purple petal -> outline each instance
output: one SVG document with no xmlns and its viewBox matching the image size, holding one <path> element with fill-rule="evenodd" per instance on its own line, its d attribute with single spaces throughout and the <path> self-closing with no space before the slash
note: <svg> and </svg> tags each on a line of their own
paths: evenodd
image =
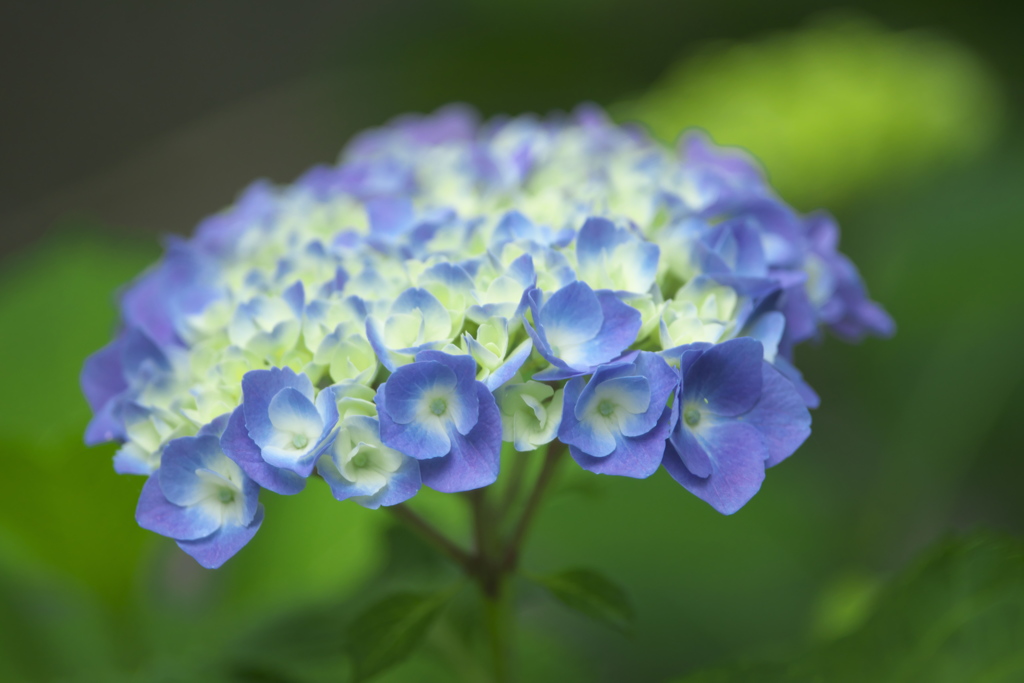
<svg viewBox="0 0 1024 683">
<path fill-rule="evenodd" d="M 306 483 L 304 478 L 293 472 L 271 466 L 263 460 L 259 446 L 251 439 L 246 429 L 243 408 L 239 407 L 231 414 L 220 442 L 221 447 L 226 455 L 239 465 L 242 470 L 260 486 L 281 495 L 291 495 L 302 491 Z"/>
<path fill-rule="evenodd" d="M 179 540 L 177 543 L 180 548 L 195 559 L 205 568 L 216 569 L 233 556 L 250 541 L 261 526 L 264 516 L 264 508 L 260 504 L 252 521 L 246 526 L 224 526 L 212 534 L 204 538 L 196 540 Z"/>
<path fill-rule="evenodd" d="M 406 425 L 416 420 L 425 394 L 432 391 L 453 391 L 458 383 L 455 374 L 448 366 L 436 361 L 419 361 L 398 368 L 387 380 L 386 400 L 382 404 L 389 418 L 397 424 Z"/>
<path fill-rule="evenodd" d="M 702 409 L 722 416 L 735 416 L 749 411 L 757 401 L 761 393 L 763 350 L 760 342 L 750 338 L 737 338 L 716 345 L 704 352 L 685 372 L 683 384 L 683 401 L 695 401 L 702 405 Z"/>
<path fill-rule="evenodd" d="M 167 500 L 160 487 L 158 472 L 153 476 L 149 477 L 143 487 L 137 506 L 135 515 L 137 523 L 143 528 L 171 538 L 187 540 L 206 537 L 221 527 L 220 517 L 214 517 L 208 514 L 205 509 L 199 506 L 184 507 L 176 505 Z"/>
<path fill-rule="evenodd" d="M 673 426 L 672 411 L 666 407 L 653 429 L 640 437 L 619 436 L 616 440 L 616 448 L 612 453 L 604 457 L 591 457 L 574 446 L 570 446 L 570 453 L 580 466 L 594 473 L 643 479 L 652 475 L 662 462 L 666 446 L 666 440 Z"/>
<path fill-rule="evenodd" d="M 759 432 L 754 426 L 726 419 L 702 424 L 698 441 L 709 457 L 712 467 L 712 473 L 706 478 L 696 477 L 684 465 L 682 460 L 669 442 L 663 462 L 671 476 L 685 488 L 723 514 L 731 514 L 737 511 L 757 493 L 764 478 L 766 450 Z"/>
<path fill-rule="evenodd" d="M 753 409 L 742 417 L 743 421 L 754 426 L 760 431 L 768 450 L 768 456 L 764 466 L 772 467 L 791 455 L 810 435 L 811 418 L 804 401 L 791 382 L 766 361 L 763 365 L 763 386 L 761 398 Z"/>
<path fill-rule="evenodd" d="M 390 380 L 379 388 L 374 399 L 379 411 L 381 441 L 388 446 L 418 460 L 424 460 L 440 458 L 448 454 L 452 448 L 451 435 L 438 423 L 426 425 L 416 421 L 405 424 L 399 424 L 394 421 L 385 407 L 388 403 L 389 386 Z"/>
<path fill-rule="evenodd" d="M 499 473 L 502 428 L 500 412 L 493 397 L 481 383 L 477 387 L 480 410 L 478 422 L 472 431 L 464 436 L 452 431 L 452 450 L 446 457 L 421 461 L 420 466 L 423 483 L 436 490 L 443 492 L 467 491 L 489 485 L 495 481 Z"/>
<path fill-rule="evenodd" d="M 266 446 L 277 431 L 271 422 L 269 416 L 270 401 L 283 389 L 292 388 L 298 391 L 312 401 L 314 397 L 314 391 L 311 380 L 304 374 L 297 374 L 288 367 L 249 371 L 242 377 L 243 403 L 246 429 L 251 438 L 261 447 Z"/>
</svg>

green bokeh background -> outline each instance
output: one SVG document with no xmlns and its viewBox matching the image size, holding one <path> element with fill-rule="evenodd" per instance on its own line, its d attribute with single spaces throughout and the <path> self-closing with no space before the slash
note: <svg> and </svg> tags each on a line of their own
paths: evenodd
<svg viewBox="0 0 1024 683">
<path fill-rule="evenodd" d="M 1003 44 L 1010 18 L 995 21 L 979 9 L 905 2 L 837 14 L 812 3 L 788 2 L 769 10 L 748 3 L 567 2 L 395 4 L 361 36 L 335 44 L 327 30 L 320 56 L 296 82 L 316 78 L 316 104 L 288 110 L 287 88 L 269 88 L 264 101 L 284 101 L 291 125 L 326 131 L 336 148 L 358 129 L 406 110 L 426 110 L 450 100 L 469 101 L 487 114 L 558 108 L 593 99 L 624 120 L 641 120 L 668 142 L 683 126 L 701 126 L 720 142 L 744 146 L 760 157 L 785 196 L 804 210 L 826 205 L 843 225 L 843 247 L 900 326 L 896 338 L 849 347 L 833 339 L 799 350 L 799 365 L 822 396 L 811 438 L 795 457 L 771 471 L 759 496 L 733 517 L 720 516 L 661 473 L 645 481 L 595 477 L 566 466 L 540 516 L 523 564 L 534 573 L 582 566 L 597 569 L 628 589 L 637 615 L 635 634 L 628 638 L 566 611 L 528 583 L 518 586 L 520 676 L 529 681 L 642 681 L 841 680 L 834 662 L 881 661 L 878 670 L 840 667 L 877 680 L 941 680 L 920 663 L 941 651 L 947 680 L 1021 681 L 1024 632 L 1019 535 L 1023 532 L 1024 290 L 1024 130 L 1020 129 L 1022 66 Z M 385 515 L 334 501 L 317 481 L 298 497 L 264 496 L 267 520 L 253 543 L 218 572 L 201 570 L 169 541 L 138 529 L 132 517 L 141 480 L 112 474 L 112 447 L 84 448 L 80 439 L 89 415 L 76 383 L 83 358 L 108 340 L 115 326 L 114 293 L 161 252 L 150 223 L 124 224 L 72 195 L 54 204 L 43 235 L 16 234 L 0 261 L 0 463 L 0 681 L 342 681 L 344 627 L 350 615 L 386 588 L 444 585 L 451 571 Z M 483 680 L 469 623 L 474 607 L 463 595 L 412 658 L 379 678 L 388 681 Z M 426 493 L 415 503 L 458 535 L 462 500 Z M 960 614 L 951 635 L 918 637 L 927 618 Z M 161 188 L 185 204 L 200 191 L 184 180 Z M 292 159 L 284 149 L 281 164 L 230 181 L 267 173 L 289 181 Z M 261 109 L 244 107 L 232 116 L 259 118 Z M 222 116 L 219 110 L 194 114 L 199 122 Z M 909 664 L 885 648 L 920 658 Z"/>
</svg>

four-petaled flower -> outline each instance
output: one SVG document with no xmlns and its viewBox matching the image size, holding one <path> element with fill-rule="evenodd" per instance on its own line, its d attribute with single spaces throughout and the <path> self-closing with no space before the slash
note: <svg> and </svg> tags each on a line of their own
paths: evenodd
<svg viewBox="0 0 1024 683">
<path fill-rule="evenodd" d="M 663 358 L 651 352 L 640 352 L 633 360 L 608 364 L 598 368 L 586 383 L 581 376 L 570 380 L 566 386 L 559 439 L 570 446 L 570 453 L 581 466 L 596 473 L 645 478 L 654 473 L 660 465 L 665 448 L 665 441 L 673 425 L 673 412 L 668 403 L 678 385 L 678 375 Z"/>
<path fill-rule="evenodd" d="M 541 290 L 534 288 L 524 293 L 533 321 L 524 323 L 539 353 L 554 366 L 533 376 L 542 381 L 564 379 L 593 372 L 597 367 L 618 357 L 634 342 L 641 327 L 641 316 L 638 310 L 622 302 L 613 291 L 605 290 L 593 291 L 585 282 L 575 281 L 560 289 L 545 300 Z"/>
<path fill-rule="evenodd" d="M 289 368 L 250 371 L 242 379 L 243 402 L 231 415 L 222 439 L 224 450 L 245 472 L 262 486 L 277 493 L 292 494 L 302 490 L 319 457 L 330 447 L 338 420 L 338 411 L 333 390 L 325 388 L 316 395 L 311 381 L 305 374 L 297 374 Z"/>
<path fill-rule="evenodd" d="M 679 360 L 682 377 L 680 393 L 676 406 L 677 420 L 664 455 L 663 465 L 680 484 L 724 514 L 730 514 L 741 508 L 759 489 L 767 468 L 777 464 L 794 452 L 810 434 L 810 416 L 804 402 L 791 382 L 763 358 L 762 344 L 751 338 L 737 338 L 717 345 L 692 344 L 665 353 Z"/>
<path fill-rule="evenodd" d="M 415 362 L 398 368 L 378 390 L 376 400 L 379 412 L 381 441 L 386 445 L 419 460 L 422 480 L 428 486 L 444 493 L 475 489 L 494 483 L 498 474 L 502 431 L 501 418 L 494 397 L 484 384 L 475 379 L 476 362 L 469 356 L 451 355 L 437 351 L 422 351 L 416 355 Z"/>
<path fill-rule="evenodd" d="M 150 476 L 143 487 L 135 516 L 140 526 L 175 540 L 180 547 L 206 568 L 217 568 L 240 550 L 255 534 L 263 521 L 263 508 L 258 502 L 259 486 L 234 462 L 226 456 L 220 446 L 219 435 L 226 419 L 222 417 L 201 430 L 197 436 L 178 438 L 168 443 L 163 453 L 160 468 Z"/>
</svg>

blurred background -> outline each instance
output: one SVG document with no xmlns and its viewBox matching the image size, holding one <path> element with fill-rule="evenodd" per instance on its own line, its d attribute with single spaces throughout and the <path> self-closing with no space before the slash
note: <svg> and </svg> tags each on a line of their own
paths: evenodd
<svg viewBox="0 0 1024 683">
<path fill-rule="evenodd" d="M 115 290 L 160 255 L 160 235 L 187 232 L 258 176 L 288 183 L 308 166 L 333 160 L 351 134 L 399 114 L 463 100 L 490 114 L 566 109 L 585 99 L 602 104 L 621 120 L 641 121 L 668 144 L 687 126 L 703 127 L 719 143 L 744 146 L 760 158 L 781 194 L 800 209 L 829 208 L 843 225 L 843 247 L 900 327 L 896 338 L 849 347 L 833 339 L 799 351 L 799 366 L 823 398 L 810 440 L 796 456 L 771 472 L 759 496 L 733 517 L 722 517 L 660 473 L 647 482 L 588 476 L 565 467 L 523 560 L 532 571 L 595 567 L 627 588 L 636 612 L 635 635 L 626 637 L 569 614 L 526 585 L 520 591 L 520 677 L 529 681 L 1024 680 L 1024 554 L 1016 539 L 1024 530 L 1024 352 L 1024 125 L 1024 62 L 1019 41 L 1020 18 L 994 1 L 874 0 L 853 6 L 813 0 L 607 0 L 256 2 L 7 2 L 0 9 L 0 658 L 2 681 L 339 681 L 346 619 L 376 586 L 443 582 L 447 569 L 387 516 L 333 501 L 324 489 L 291 498 L 265 496 L 269 519 L 254 542 L 219 572 L 203 571 L 167 540 L 137 528 L 132 514 L 142 481 L 111 472 L 112 447 L 86 449 L 80 441 L 89 413 L 76 383 L 82 360 L 113 333 Z M 411 659 L 378 678 L 383 681 L 481 680 L 464 620 L 455 608 Z M 452 502 L 424 494 L 416 502 L 439 520 L 458 517 Z"/>
</svg>

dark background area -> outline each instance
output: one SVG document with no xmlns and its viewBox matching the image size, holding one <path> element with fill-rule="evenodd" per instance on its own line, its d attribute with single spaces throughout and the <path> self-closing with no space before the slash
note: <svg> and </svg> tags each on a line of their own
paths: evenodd
<svg viewBox="0 0 1024 683">
<path fill-rule="evenodd" d="M 445 576 L 428 553 L 381 515 L 335 502 L 314 482 L 302 496 L 266 500 L 268 522 L 251 545 L 218 573 L 200 570 L 168 541 L 137 528 L 132 517 L 140 481 L 112 474 L 109 448 L 84 449 L 80 440 L 89 413 L 76 385 L 83 358 L 108 340 L 115 323 L 113 292 L 159 256 L 159 234 L 188 233 L 200 218 L 223 207 L 255 177 L 288 182 L 314 163 L 332 161 L 351 134 L 406 111 L 427 111 L 449 101 L 468 101 L 487 115 L 568 108 L 585 99 L 610 107 L 644 96 L 673 66 L 723 41 L 757 47 L 774 35 L 799 36 L 821 18 L 854 16 L 889 36 L 925 30 L 977 59 L 986 84 L 998 93 L 991 135 L 969 153 L 906 170 L 896 162 L 912 153 L 891 139 L 892 163 L 877 162 L 882 183 L 850 185 L 835 206 L 847 252 L 900 326 L 895 339 L 848 346 L 832 339 L 800 351 L 799 365 L 823 398 L 811 440 L 790 461 L 770 472 L 762 492 L 738 515 L 722 518 L 660 473 L 642 482 L 595 477 L 566 468 L 524 560 L 532 571 L 592 566 L 626 586 L 637 609 L 637 634 L 632 640 L 587 623 L 522 587 L 522 680 L 660 681 L 740 660 L 786 660 L 848 641 L 887 600 L 920 554 L 951 533 L 1023 534 L 1024 290 L 1019 274 L 1024 250 L 1024 65 L 1019 16 L 997 2 L 809 2 L 614 0 L 411 2 L 351 2 L 5 2 L 0 7 L 0 358 L 4 371 L 0 419 L 0 681 L 336 681 L 331 653 L 338 626 L 381 581 L 404 585 Z M 458 609 L 417 657 L 379 680 L 450 681 L 453 662 L 465 663 Z M 915 125 L 914 112 L 880 103 L 871 116 L 839 111 L 850 120 L 806 143 L 825 146 L 859 126 Z M 416 502 L 440 521 L 457 518 L 459 501 L 424 493 Z M 986 642 L 1021 642 L 1022 611 L 986 636 Z M 962 651 L 936 635 L 915 656 Z M 761 675 L 692 680 L 789 680 Z M 765 90 L 785 88 L 781 70 Z M 941 158 L 942 136 L 927 139 Z M 911 680 L 874 674 L 861 680 Z M 476 680 L 471 665 L 459 680 Z"/>
</svg>

